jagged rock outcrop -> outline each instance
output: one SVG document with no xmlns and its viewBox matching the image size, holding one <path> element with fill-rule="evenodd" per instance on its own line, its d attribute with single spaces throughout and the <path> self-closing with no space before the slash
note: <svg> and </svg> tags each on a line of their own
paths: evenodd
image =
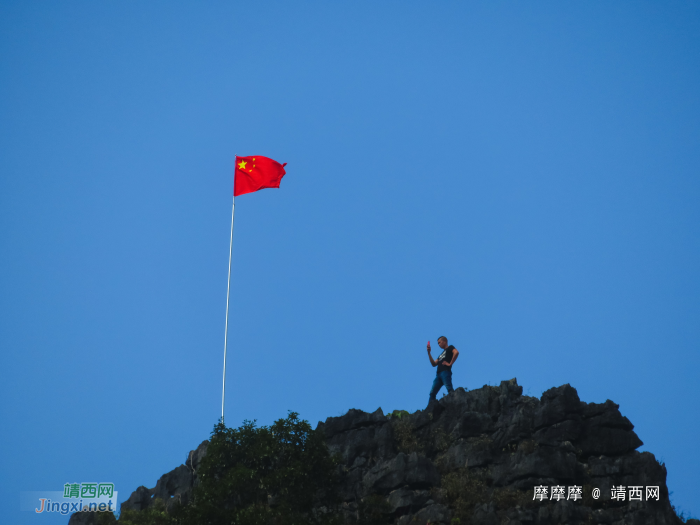
<svg viewBox="0 0 700 525">
<path fill-rule="evenodd" d="M 331 417 L 316 427 L 324 432 L 329 450 L 340 457 L 338 490 L 342 501 L 342 510 L 348 523 L 356 522 L 367 505 L 380 503 L 387 522 L 400 525 L 451 524 L 525 524 L 542 525 L 568 523 L 631 524 L 681 524 L 668 499 L 665 465 L 658 463 L 653 454 L 635 450 L 642 444 L 631 423 L 611 400 L 601 404 L 581 402 L 575 389 L 568 384 L 546 391 L 539 399 L 522 395 L 522 389 L 514 378 L 495 387 L 487 386 L 469 392 L 460 388 L 419 412 L 386 415 L 379 409 L 371 414 L 353 409 L 341 417 Z M 197 469 L 208 448 L 206 441 L 189 455 L 188 462 L 163 476 L 152 490 L 140 486 L 120 508 L 139 510 L 149 507 L 156 497 L 164 500 L 167 507 L 175 501 L 188 502 L 197 481 Z M 628 491 L 624 502 L 611 499 L 612 487 L 642 486 L 642 501 L 630 501 Z M 582 487 L 582 499 L 551 499 L 551 487 Z M 644 501 L 645 487 L 659 487 L 659 501 Z M 548 487 L 548 499 L 541 501 L 533 499 L 538 486 Z M 593 488 L 600 489 L 600 498 L 593 498 Z"/>
<path fill-rule="evenodd" d="M 121 510 L 143 510 L 151 506 L 158 497 L 165 503 L 166 510 L 170 510 L 175 503 L 186 504 L 190 501 L 196 480 L 196 474 L 202 460 L 206 454 L 209 441 L 204 441 L 197 448 L 189 453 L 186 463 L 163 475 L 157 482 L 155 487 L 151 489 L 141 486 L 136 489 L 127 500 L 120 505 Z"/>
</svg>

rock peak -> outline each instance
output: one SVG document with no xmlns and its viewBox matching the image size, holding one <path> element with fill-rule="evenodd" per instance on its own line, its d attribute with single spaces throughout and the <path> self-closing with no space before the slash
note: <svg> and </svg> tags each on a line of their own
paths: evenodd
<svg viewBox="0 0 700 525">
<path fill-rule="evenodd" d="M 642 444 L 631 423 L 611 400 L 599 404 L 582 402 L 575 388 L 568 384 L 546 390 L 539 399 L 522 395 L 523 388 L 514 379 L 469 391 L 460 388 L 414 413 L 398 411 L 385 415 L 380 408 L 371 413 L 353 409 L 338 417 L 330 417 L 316 426 L 325 435 L 328 448 L 340 458 L 339 491 L 346 523 L 356 523 L 371 504 L 385 522 L 399 525 L 452 524 L 529 524 L 542 525 L 566 523 L 645 524 L 682 524 L 669 502 L 665 467 L 649 452 L 636 451 Z M 168 506 L 189 501 L 197 479 L 197 469 L 208 449 L 206 440 L 190 453 L 187 462 L 159 479 L 154 488 L 139 487 L 122 505 L 122 509 L 142 510 L 149 507 L 156 497 L 164 500 Z M 658 487 L 659 501 L 636 501 L 612 499 L 613 487 Z M 535 499 L 535 487 L 561 487 L 568 497 L 568 487 L 581 488 L 581 499 L 555 498 L 550 489 L 546 500 Z M 597 487 L 601 497 L 592 497 Z"/>
</svg>

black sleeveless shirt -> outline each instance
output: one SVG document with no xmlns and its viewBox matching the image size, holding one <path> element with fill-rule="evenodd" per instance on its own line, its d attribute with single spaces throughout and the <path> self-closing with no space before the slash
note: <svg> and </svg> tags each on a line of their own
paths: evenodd
<svg viewBox="0 0 700 525">
<path fill-rule="evenodd" d="M 447 366 L 442 363 L 444 362 L 449 363 L 452 361 L 454 346 L 450 345 L 440 354 L 437 360 L 438 364 L 437 369 L 437 374 L 447 370 L 451 371 L 451 366 Z"/>
</svg>

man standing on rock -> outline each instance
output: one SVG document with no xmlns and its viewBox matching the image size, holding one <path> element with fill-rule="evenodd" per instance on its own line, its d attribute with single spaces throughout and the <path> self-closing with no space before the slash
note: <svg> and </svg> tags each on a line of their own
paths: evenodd
<svg viewBox="0 0 700 525">
<path fill-rule="evenodd" d="M 433 367 L 437 366 L 437 374 L 430 391 L 429 402 L 436 399 L 436 395 L 443 385 L 446 387 L 448 394 L 454 391 L 452 384 L 452 373 L 451 368 L 459 354 L 458 350 L 452 345 L 448 345 L 448 339 L 444 336 L 438 337 L 438 344 L 443 351 L 436 360 L 432 359 L 430 341 L 427 345 L 427 351 L 430 362 Z"/>
</svg>

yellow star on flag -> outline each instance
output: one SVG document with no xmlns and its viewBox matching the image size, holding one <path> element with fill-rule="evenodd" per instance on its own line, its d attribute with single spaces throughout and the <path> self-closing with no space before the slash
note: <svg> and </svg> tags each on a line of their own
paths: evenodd
<svg viewBox="0 0 700 525">
<path fill-rule="evenodd" d="M 245 169 L 246 165 L 246 161 L 241 161 L 238 166 L 241 170 Z"/>
</svg>

